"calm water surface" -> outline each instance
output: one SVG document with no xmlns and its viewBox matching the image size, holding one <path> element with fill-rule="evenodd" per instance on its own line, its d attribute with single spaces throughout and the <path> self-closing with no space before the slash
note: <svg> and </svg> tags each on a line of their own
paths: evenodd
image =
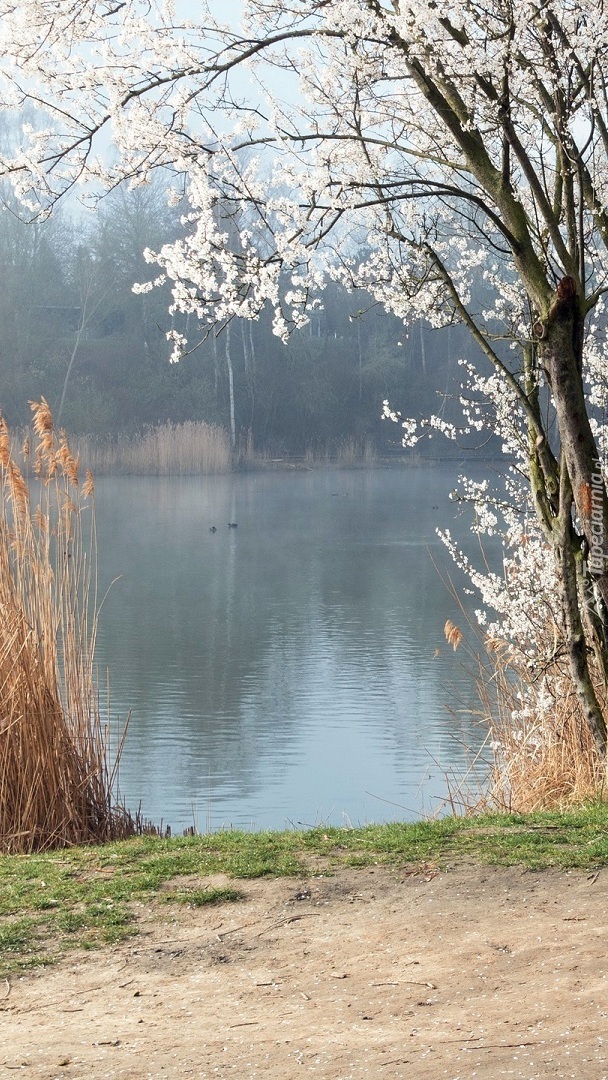
<svg viewBox="0 0 608 1080">
<path fill-rule="evenodd" d="M 459 518 L 448 496 L 456 481 L 457 465 L 369 471 L 291 472 L 220 477 L 101 479 L 96 485 L 101 591 L 116 577 L 103 606 L 97 653 L 100 671 L 110 670 L 111 715 L 131 718 L 119 784 L 128 806 L 178 831 L 194 823 L 201 831 L 226 826 L 264 828 L 409 819 L 435 811 L 446 793 L 442 769 L 463 768 L 462 741 L 477 746 L 482 736 L 471 715 L 454 716 L 448 709 L 464 710 L 475 702 L 465 657 L 446 646 L 442 632 L 446 618 L 462 618 L 435 568 L 454 572 L 434 529 L 447 523 L 475 551 L 466 518 Z"/>
</svg>

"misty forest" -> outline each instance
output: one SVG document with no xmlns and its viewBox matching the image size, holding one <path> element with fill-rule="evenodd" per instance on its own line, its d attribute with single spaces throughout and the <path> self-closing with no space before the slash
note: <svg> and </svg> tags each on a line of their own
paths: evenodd
<svg viewBox="0 0 608 1080">
<path fill-rule="evenodd" d="M 272 316 L 264 313 L 255 321 L 235 319 L 224 330 L 205 331 L 194 315 L 170 314 L 171 296 L 168 284 L 142 296 L 132 287 L 151 278 L 142 252 L 184 234 L 180 210 L 167 207 L 169 178 L 160 176 L 150 185 L 132 190 L 122 189 L 105 197 L 94 211 L 63 209 L 44 223 L 25 223 L 7 189 L 0 214 L 0 248 L 4 273 L 0 318 L 3 346 L 2 411 L 9 424 L 19 426 L 30 420 L 28 401 L 46 398 L 58 424 L 75 435 L 132 436 L 158 424 L 202 421 L 225 428 L 236 450 L 273 457 L 310 455 L 333 458 L 350 449 L 356 459 L 367 453 L 397 455 L 402 441 L 382 420 L 383 400 L 399 401 L 419 419 L 436 412 L 453 421 L 458 413 L 458 369 L 455 362 L 462 348 L 463 330 L 455 326 L 431 333 L 421 320 L 408 329 L 364 291 L 348 292 L 341 285 L 329 285 L 310 323 L 283 343 L 272 333 Z M 418 452 L 439 457 L 455 453 L 446 440 L 422 441 Z M 167 332 L 176 329 L 185 336 L 184 356 L 173 365 Z"/>
<path fill-rule="evenodd" d="M 604 798 L 608 736 L 608 557 L 606 299 L 608 288 L 608 16 L 599 0 L 455 2 L 450 9 L 426 0 L 244 0 L 226 10 L 214 0 L 1 1 L 0 249 L 4 271 L 1 301 L 4 637 L 0 646 L 10 721 L 0 766 L 8 810 L 0 827 L 5 847 L 38 847 L 141 829 L 142 821 L 119 805 L 104 815 L 104 792 L 114 773 L 106 758 L 93 678 L 95 645 L 118 677 L 120 710 L 141 712 L 124 746 L 137 745 L 141 778 L 173 768 L 192 770 L 190 789 L 220 815 L 272 813 L 280 781 L 290 798 L 289 770 L 318 778 L 327 799 L 338 772 L 322 773 L 339 754 L 340 731 L 356 746 L 345 769 L 362 798 L 370 782 L 357 772 L 380 745 L 389 762 L 412 761 L 426 738 L 439 755 L 449 735 L 463 748 L 442 798 L 451 809 L 533 810 Z M 144 441 L 181 425 L 225 441 L 222 465 L 172 468 L 168 456 L 145 485 L 130 465 L 92 475 L 85 445 Z M 72 793 L 45 835 L 42 819 L 57 780 L 48 763 L 30 770 L 33 743 L 22 735 L 36 673 L 38 724 L 55 717 L 49 762 L 70 760 L 59 787 Z M 101 787 L 84 796 L 76 745 L 88 729 Z M 113 629 L 105 632 L 85 537 L 103 540 L 98 555 Z M 447 662 L 471 648 L 477 672 L 474 705 Z M 167 731 L 194 751 L 179 767 L 157 736 Z M 413 771 L 396 786 L 395 807 L 406 806 Z M 481 768 L 472 791 L 461 781 L 471 757 Z M 175 658 L 162 662 L 167 641 L 178 645 Z M 255 803 L 262 772 L 268 794 Z M 94 490 L 98 528 L 90 526 Z"/>
</svg>

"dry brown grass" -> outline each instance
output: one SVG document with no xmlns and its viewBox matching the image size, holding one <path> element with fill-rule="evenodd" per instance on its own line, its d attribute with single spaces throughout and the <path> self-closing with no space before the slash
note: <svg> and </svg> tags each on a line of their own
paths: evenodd
<svg viewBox="0 0 608 1080">
<path fill-rule="evenodd" d="M 606 798 L 606 762 L 600 759 L 588 727 L 585 722 L 568 672 L 558 662 L 545 672 L 542 679 L 533 680 L 521 665 L 511 664 L 508 648 L 499 645 L 494 661 L 494 713 L 488 713 L 492 755 L 492 763 L 487 791 L 478 808 L 524 812 L 561 808 Z M 486 693 L 485 707 L 490 707 L 490 696 Z"/>
<path fill-rule="evenodd" d="M 457 782 L 450 778 L 450 800 L 454 809 L 464 813 L 501 812 L 524 813 L 545 810 L 559 810 L 578 804 L 607 799 L 606 761 L 601 759 L 583 717 L 553 625 L 547 629 L 547 654 L 554 658 L 542 667 L 530 664 L 505 642 L 490 640 L 485 641 L 486 659 L 476 680 L 481 704 L 480 721 L 487 733 L 482 750 L 473 756 L 466 778 Z M 454 624 L 446 624 L 446 636 L 452 645 L 456 637 Z"/>
<path fill-rule="evenodd" d="M 326 468 L 371 468 L 378 464 L 378 456 L 371 438 L 347 439 L 338 444 L 322 448 L 309 446 L 301 458 L 275 455 L 270 451 L 255 448 L 251 431 L 246 433 L 236 449 L 232 452 L 228 433 L 222 427 L 192 421 L 179 424 L 168 422 L 134 436 L 70 436 L 70 443 L 79 459 L 97 475 L 200 475 L 229 473 L 232 468 L 259 469 L 283 467 Z M 15 444 L 21 440 L 15 436 Z M 19 452 L 15 449 L 16 460 Z"/>
<path fill-rule="evenodd" d="M 24 448 L 33 477 L 29 483 L 13 458 L 7 426 L 0 417 L 0 482 L 3 488 L 0 515 L 0 851 L 14 853 L 107 840 L 136 832 L 135 822 L 113 796 L 114 769 L 109 754 L 107 724 L 102 723 L 93 672 L 97 609 L 95 593 L 95 541 L 91 473 L 80 486 L 78 464 L 64 433 L 56 433 L 47 403 L 32 403 L 36 447 L 31 461 L 29 447 Z M 32 491 L 36 492 L 36 505 L 32 507 Z"/>
<path fill-rule="evenodd" d="M 181 424 L 165 423 L 131 438 L 124 436 L 98 438 L 91 436 L 72 437 L 71 441 L 80 459 L 96 474 L 176 475 L 228 473 L 233 465 L 228 434 L 222 428 L 202 422 L 191 421 Z"/>
<path fill-rule="evenodd" d="M 338 447 L 335 454 L 335 461 L 338 466 L 345 467 L 352 467 L 356 466 L 371 467 L 377 463 L 377 454 L 372 440 L 368 438 L 357 439 L 351 438 L 343 441 Z"/>
<path fill-rule="evenodd" d="M 306 449 L 303 459 L 306 466 L 310 468 L 327 468 L 331 467 L 346 468 L 366 467 L 370 468 L 377 464 L 377 454 L 372 440 L 364 437 L 359 439 L 354 437 L 345 439 L 337 444 L 328 444 L 324 447 L 320 446 L 310 446 Z"/>
</svg>

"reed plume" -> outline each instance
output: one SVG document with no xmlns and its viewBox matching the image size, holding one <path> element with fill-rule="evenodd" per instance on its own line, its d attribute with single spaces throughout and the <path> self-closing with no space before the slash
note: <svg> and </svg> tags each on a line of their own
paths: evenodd
<svg viewBox="0 0 608 1080">
<path fill-rule="evenodd" d="M 97 619 L 95 588 L 95 539 L 91 476 L 79 488 L 78 463 L 63 432 L 56 433 L 48 404 L 43 400 L 32 404 L 35 437 L 32 488 L 12 456 L 7 425 L 0 417 L 0 481 L 2 492 L 0 515 L 0 851 L 21 854 L 53 847 L 109 840 L 136 832 L 136 822 L 118 802 L 113 790 L 117 761 L 110 761 L 108 727 L 101 718 L 93 665 Z"/>
</svg>

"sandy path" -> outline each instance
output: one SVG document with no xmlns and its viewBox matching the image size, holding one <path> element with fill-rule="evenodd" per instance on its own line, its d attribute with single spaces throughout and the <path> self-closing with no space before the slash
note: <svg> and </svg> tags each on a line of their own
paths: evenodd
<svg viewBox="0 0 608 1080">
<path fill-rule="evenodd" d="M 0 1003 L 0 1075 L 57 1078 L 231 1077 L 288 1080 L 309 1074 L 333 1080 L 424 1078 L 608 1078 L 608 870 L 598 874 L 543 872 L 461 866 L 446 872 L 413 874 L 380 868 L 338 871 L 335 876 L 241 882 L 246 900 L 215 908 L 141 908 L 142 935 L 118 947 L 76 957 L 54 968 L 11 980 Z"/>
</svg>

